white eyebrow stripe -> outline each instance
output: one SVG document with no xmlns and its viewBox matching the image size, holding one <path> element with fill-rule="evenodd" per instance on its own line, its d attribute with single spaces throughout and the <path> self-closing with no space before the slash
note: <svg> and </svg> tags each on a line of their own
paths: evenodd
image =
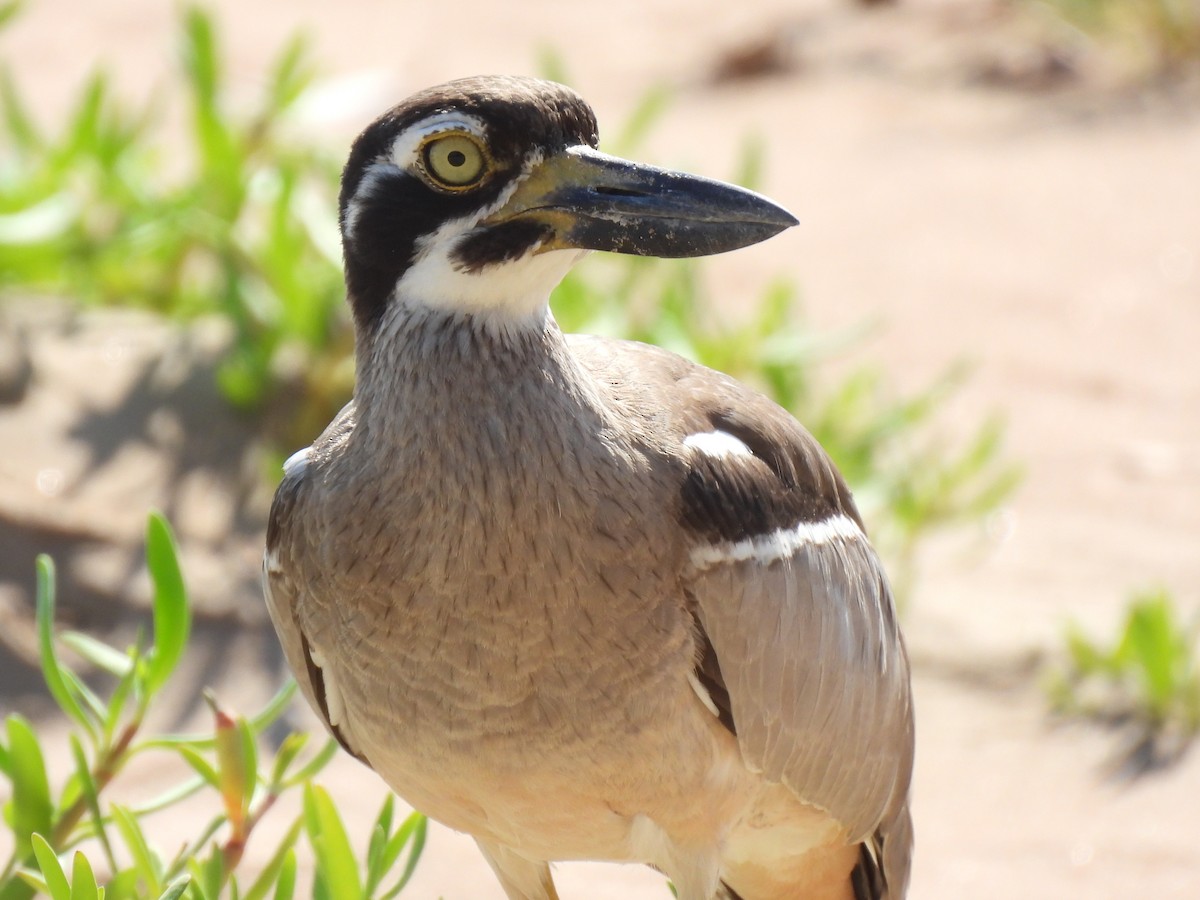
<svg viewBox="0 0 1200 900">
<path fill-rule="evenodd" d="M 364 198 L 369 197 L 378 185 L 395 172 L 394 166 L 389 162 L 377 160 L 368 167 L 362 176 L 353 194 L 347 202 L 343 229 L 345 236 L 345 240 L 354 241 L 359 219 L 365 202 Z"/>
<path fill-rule="evenodd" d="M 748 445 L 733 435 L 720 430 L 716 430 L 688 435 L 682 442 L 684 446 L 710 457 L 720 459 L 730 457 L 753 457 L 753 453 Z"/>
<path fill-rule="evenodd" d="M 802 522 L 790 529 L 783 529 L 739 541 L 697 545 L 691 550 L 690 559 L 696 569 L 703 570 L 721 564 L 753 561 L 764 565 L 793 556 L 802 546 L 825 545 L 838 540 L 857 540 L 865 538 L 865 534 L 854 520 L 841 512 L 827 519 L 816 522 Z"/>
<path fill-rule="evenodd" d="M 388 157 L 392 163 L 403 169 L 409 169 L 417 160 L 417 154 L 423 142 L 432 135 L 448 131 L 464 131 L 476 135 L 482 139 L 486 139 L 486 126 L 482 120 L 474 116 L 460 112 L 443 112 L 431 116 L 404 129 L 392 143 Z"/>
<path fill-rule="evenodd" d="M 347 204 L 344 229 L 347 239 L 353 239 L 365 197 L 369 196 L 379 182 L 394 174 L 396 170 L 411 171 L 418 163 L 418 152 L 423 142 L 433 134 L 455 130 L 470 132 L 486 140 L 486 127 L 482 119 L 460 112 L 444 112 L 433 115 L 406 128 L 397 136 L 386 153 L 377 158 L 367 167 Z"/>
</svg>

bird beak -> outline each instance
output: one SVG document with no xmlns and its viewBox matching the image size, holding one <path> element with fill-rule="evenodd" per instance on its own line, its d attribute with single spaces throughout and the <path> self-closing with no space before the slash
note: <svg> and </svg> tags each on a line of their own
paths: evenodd
<svg viewBox="0 0 1200 900">
<path fill-rule="evenodd" d="M 625 160 L 582 146 L 571 147 L 537 165 L 505 205 L 483 224 L 492 225 L 520 218 L 548 225 L 549 235 L 538 251 L 573 248 L 660 257 L 694 257 L 729 251 L 760 242 L 798 223 L 796 217 L 760 194 L 722 182 Z"/>
</svg>

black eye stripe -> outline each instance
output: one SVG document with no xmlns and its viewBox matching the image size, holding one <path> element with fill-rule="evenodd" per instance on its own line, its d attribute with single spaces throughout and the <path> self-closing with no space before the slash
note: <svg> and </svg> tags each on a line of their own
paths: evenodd
<svg viewBox="0 0 1200 900">
<path fill-rule="evenodd" d="M 473 192 L 453 195 L 435 192 L 418 175 L 392 167 L 378 171 L 369 181 L 369 188 L 356 197 L 356 220 L 350 240 L 344 243 L 345 271 L 349 299 L 357 324 L 367 332 L 381 318 L 397 282 L 412 263 L 420 239 L 436 230 L 447 221 L 464 217 L 495 202 L 507 181 L 501 177 Z"/>
<path fill-rule="evenodd" d="M 575 144 L 597 145 L 596 121 L 587 104 L 570 90 L 547 82 L 517 78 L 466 79 L 418 92 L 379 117 L 358 135 L 344 169 L 339 201 L 348 295 L 360 333 L 370 333 L 381 319 L 398 281 L 412 263 L 418 242 L 450 220 L 462 218 L 492 205 L 533 149 L 548 156 Z M 398 138 L 418 128 L 412 139 L 419 148 L 434 137 L 426 130 L 439 119 L 451 130 L 465 130 L 479 142 L 487 157 L 486 176 L 474 181 L 464 176 L 472 164 L 472 154 L 464 148 L 450 147 L 442 159 L 443 170 L 454 173 L 457 184 L 439 192 L 432 184 L 422 148 L 413 170 L 393 158 Z M 514 228 L 464 243 L 458 263 L 468 270 L 506 259 L 519 248 L 528 248 L 543 237 L 534 228 Z M 464 153 L 463 159 L 448 159 L 457 149 Z"/>
</svg>

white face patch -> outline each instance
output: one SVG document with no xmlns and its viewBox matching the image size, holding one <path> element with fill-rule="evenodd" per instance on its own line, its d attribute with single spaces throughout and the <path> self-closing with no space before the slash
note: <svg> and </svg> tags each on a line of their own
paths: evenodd
<svg viewBox="0 0 1200 900">
<path fill-rule="evenodd" d="M 812 545 L 824 545 L 839 540 L 865 539 L 863 531 L 854 520 L 843 514 L 838 514 L 825 520 L 809 523 L 801 523 L 791 529 L 781 529 L 769 534 L 746 539 L 741 541 L 699 545 L 691 550 L 691 563 L 698 569 L 703 570 L 715 565 L 751 561 L 766 565 L 779 560 L 789 558 L 801 547 Z"/>
<path fill-rule="evenodd" d="M 753 453 L 745 443 L 731 434 L 718 430 L 688 435 L 683 441 L 683 446 L 701 453 L 707 456 L 719 459 L 738 456 L 745 457 L 752 457 Z"/>
<path fill-rule="evenodd" d="M 384 180 L 393 168 L 390 163 L 381 161 L 373 164 L 366 170 L 359 182 L 354 194 L 347 203 L 343 226 L 344 238 L 347 242 L 355 240 L 359 220 L 364 204 L 363 197 L 368 197 L 375 191 L 377 184 Z"/>
<path fill-rule="evenodd" d="M 544 157 L 540 150 L 527 156 L 521 173 L 512 179 L 492 203 L 465 216 L 443 222 L 436 231 L 421 238 L 414 249 L 414 259 L 396 284 L 394 298 L 400 300 L 395 306 L 422 306 L 448 313 L 467 313 L 480 319 L 483 324 L 503 330 L 543 327 L 546 320 L 550 293 L 587 250 L 568 249 L 540 252 L 537 243 L 516 259 L 489 264 L 476 271 L 468 271 L 454 255 L 459 245 L 480 223 L 504 207 Z M 393 143 L 387 155 L 368 167 L 347 207 L 344 228 L 347 242 L 354 240 L 360 213 L 381 182 L 400 169 L 422 177 L 421 148 L 432 135 L 456 131 L 475 135 L 486 145 L 486 127 L 481 119 L 459 112 L 436 114 L 406 129 Z"/>
<path fill-rule="evenodd" d="M 397 294 L 406 304 L 416 304 L 448 312 L 468 313 L 501 325 L 540 328 L 546 319 L 550 294 L 567 272 L 587 251 L 559 250 L 538 254 L 531 252 L 515 260 L 493 264 L 477 272 L 465 271 L 451 259 L 455 242 L 435 239 L 402 276 L 397 287 Z"/>
<path fill-rule="evenodd" d="M 455 258 L 456 247 L 479 223 L 506 205 L 541 157 L 538 153 L 528 159 L 523 173 L 511 181 L 493 203 L 467 216 L 445 222 L 437 231 L 418 241 L 415 259 L 398 282 L 397 295 L 406 304 L 415 304 L 448 312 L 468 313 L 505 327 L 542 327 L 547 316 L 549 295 L 566 274 L 588 251 L 568 249 L 538 253 L 538 244 L 517 259 L 494 263 L 476 271 L 467 271 Z"/>
</svg>

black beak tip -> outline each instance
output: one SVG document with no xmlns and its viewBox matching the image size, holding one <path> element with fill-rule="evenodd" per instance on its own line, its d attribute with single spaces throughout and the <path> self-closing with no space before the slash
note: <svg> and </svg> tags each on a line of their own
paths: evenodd
<svg viewBox="0 0 1200 900">
<path fill-rule="evenodd" d="M 763 225 L 773 227 L 777 230 L 773 233 L 778 233 L 799 224 L 798 218 L 785 208 L 771 200 L 759 194 L 754 194 L 754 211 L 756 220 Z"/>
<path fill-rule="evenodd" d="M 732 249 L 767 240 L 798 224 L 799 220 L 790 211 L 760 195 L 755 195 L 753 212 L 742 222 L 737 224 L 730 223 L 727 227 Z"/>
</svg>

